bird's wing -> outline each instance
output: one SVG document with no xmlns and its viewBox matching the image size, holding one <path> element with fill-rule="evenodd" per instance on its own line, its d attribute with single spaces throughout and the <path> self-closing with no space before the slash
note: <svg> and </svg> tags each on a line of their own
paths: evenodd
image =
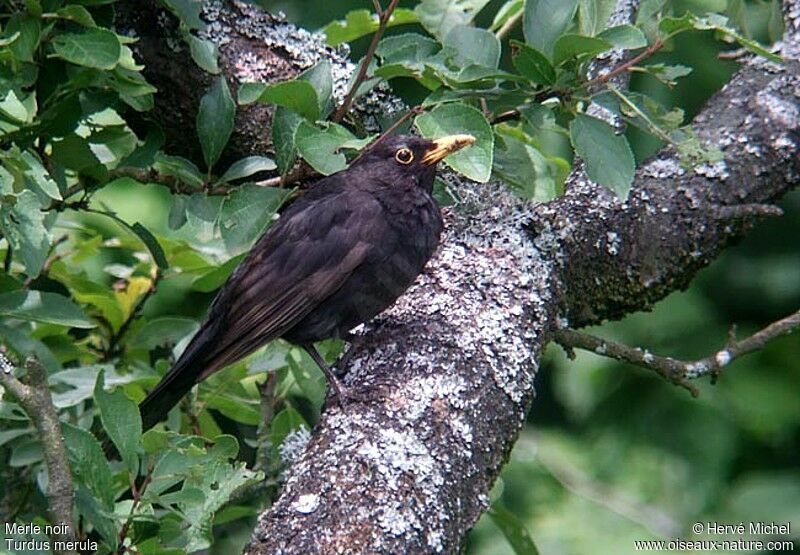
<svg viewBox="0 0 800 555">
<path fill-rule="evenodd" d="M 355 269 L 368 257 L 377 239 L 383 235 L 387 227 L 382 207 L 373 198 L 344 192 L 289 208 L 268 233 L 261 238 L 231 277 L 213 303 L 207 322 L 214 325 L 214 333 L 205 334 L 203 349 L 204 368 L 199 380 L 250 353 L 268 341 L 280 336 L 291 328 L 326 298 L 338 290 Z"/>
</svg>

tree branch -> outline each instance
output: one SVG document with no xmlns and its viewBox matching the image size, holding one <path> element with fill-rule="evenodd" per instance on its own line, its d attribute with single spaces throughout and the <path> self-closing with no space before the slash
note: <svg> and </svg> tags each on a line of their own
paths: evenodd
<svg viewBox="0 0 800 555">
<path fill-rule="evenodd" d="M 379 42 L 387 27 L 393 12 L 400 0 L 391 0 L 388 6 L 385 10 L 379 10 L 377 13 L 379 20 L 379 26 L 373 36 L 370 44 L 359 68 L 356 76 L 345 98 L 342 103 L 337 109 L 331 119 L 334 122 L 340 122 L 349 111 L 361 85 L 366 77 L 369 65 L 373 58 Z"/>
<path fill-rule="evenodd" d="M 72 508 L 73 502 L 73 488 L 69 462 L 57 412 L 53 405 L 49 388 L 46 369 L 35 359 L 29 357 L 25 366 L 27 373 L 29 384 L 25 384 L 15 377 L 13 366 L 4 353 L 0 352 L 0 384 L 13 395 L 34 423 L 41 442 L 48 476 L 46 495 L 48 500 L 48 515 L 53 525 L 67 524 L 67 531 L 54 537 L 57 541 L 72 542 L 76 541 Z M 67 554 L 74 551 L 62 551 Z"/>
<path fill-rule="evenodd" d="M 688 381 L 711 374 L 713 384 L 722 369 L 736 359 L 744 355 L 763 348 L 767 343 L 780 336 L 792 333 L 800 326 L 800 310 L 767 326 L 758 332 L 738 342 L 732 334 L 724 348 L 709 356 L 693 361 L 687 361 L 655 355 L 647 351 L 570 329 L 556 330 L 553 335 L 554 340 L 567 350 L 568 356 L 573 357 L 572 349 L 578 348 L 654 371 L 670 382 L 686 389 L 696 398 L 700 391 Z"/>
<path fill-rule="evenodd" d="M 607 357 L 654 371 L 660 375 L 666 380 L 689 391 L 693 397 L 699 396 L 699 390 L 694 386 L 690 384 L 686 375 L 688 370 L 694 363 L 686 362 L 671 358 L 654 355 L 648 351 L 636 348 L 588 334 L 569 329 L 561 329 L 554 332 L 553 339 L 564 348 L 570 358 L 574 358 L 574 349 L 580 349 L 593 352 L 598 355 Z"/>
</svg>

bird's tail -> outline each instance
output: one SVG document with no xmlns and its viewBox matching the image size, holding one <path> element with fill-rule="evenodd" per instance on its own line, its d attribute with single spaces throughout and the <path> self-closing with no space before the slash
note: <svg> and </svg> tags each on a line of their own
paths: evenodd
<svg viewBox="0 0 800 555">
<path fill-rule="evenodd" d="M 143 431 L 147 430 L 166 418 L 171 409 L 186 395 L 197 382 L 198 373 L 190 370 L 189 365 L 197 362 L 191 357 L 183 357 L 172 367 L 168 373 L 156 386 L 139 405 Z"/>
</svg>

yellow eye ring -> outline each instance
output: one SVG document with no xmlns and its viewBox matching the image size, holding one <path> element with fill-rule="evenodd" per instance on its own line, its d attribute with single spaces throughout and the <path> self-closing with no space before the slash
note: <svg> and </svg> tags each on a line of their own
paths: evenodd
<svg viewBox="0 0 800 555">
<path fill-rule="evenodd" d="M 395 157 L 396 161 L 402 164 L 407 165 L 413 162 L 414 158 L 414 153 L 409 149 L 404 147 L 399 149 L 396 153 Z"/>
</svg>

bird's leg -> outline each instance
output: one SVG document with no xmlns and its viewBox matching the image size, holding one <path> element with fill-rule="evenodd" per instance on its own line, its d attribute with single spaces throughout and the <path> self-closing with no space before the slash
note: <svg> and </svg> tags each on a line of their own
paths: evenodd
<svg viewBox="0 0 800 555">
<path fill-rule="evenodd" d="M 342 376 L 346 373 L 348 365 L 356 351 L 366 339 L 364 335 L 349 333 L 349 332 L 340 337 L 349 344 L 346 349 L 338 358 L 334 363 L 333 370 L 337 376 Z"/>
<path fill-rule="evenodd" d="M 343 405 L 344 405 L 351 396 L 345 387 L 341 383 L 337 377 L 316 349 L 313 344 L 303 344 L 302 346 L 324 373 L 329 383 L 333 388 L 338 402 Z"/>
</svg>

